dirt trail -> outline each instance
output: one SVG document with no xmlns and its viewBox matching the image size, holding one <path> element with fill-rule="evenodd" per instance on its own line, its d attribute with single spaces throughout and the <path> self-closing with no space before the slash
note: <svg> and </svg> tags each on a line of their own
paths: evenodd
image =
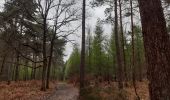
<svg viewBox="0 0 170 100">
<path fill-rule="evenodd" d="M 71 85 L 69 85 L 65 83 L 59 83 L 57 86 L 55 91 L 49 96 L 44 100 L 78 100 L 79 92 L 78 88 L 76 88 Z"/>
</svg>

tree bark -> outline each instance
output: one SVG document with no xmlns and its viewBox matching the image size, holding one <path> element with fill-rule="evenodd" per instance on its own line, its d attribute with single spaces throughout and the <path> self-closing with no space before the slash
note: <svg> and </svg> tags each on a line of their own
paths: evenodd
<svg viewBox="0 0 170 100">
<path fill-rule="evenodd" d="M 6 54 L 3 58 L 2 62 L 0 75 L 3 73 L 5 61 L 6 61 Z"/>
<path fill-rule="evenodd" d="M 25 67 L 24 70 L 24 81 L 27 81 L 28 79 L 28 67 Z M 28 60 L 25 60 L 25 65 L 28 65 Z"/>
<path fill-rule="evenodd" d="M 124 48 L 125 44 L 124 46 L 125 42 L 124 36 L 123 25 L 122 12 L 122 0 L 119 0 L 119 10 L 120 24 L 120 31 L 121 35 L 120 33 L 121 37 L 121 50 L 122 48 L 121 53 L 121 59 L 123 64 L 122 69 L 124 76 L 123 74 L 124 78 L 124 81 L 127 81 L 127 76 L 126 67 L 126 63 L 125 50 Z"/>
<path fill-rule="evenodd" d="M 7 76 L 8 80 L 7 78 L 7 84 L 10 85 L 11 81 L 11 70 L 12 64 L 8 64 L 7 66 L 8 68 L 7 72 Z"/>
<path fill-rule="evenodd" d="M 133 14 L 133 4 L 132 0 L 130 0 L 131 16 L 131 28 L 132 34 L 131 32 L 132 44 L 132 77 L 133 85 L 137 99 L 138 100 L 140 100 L 140 98 L 137 92 L 136 81 L 136 72 L 135 59 L 136 59 L 135 54 L 135 43 L 134 38 L 135 34 L 134 31 L 134 27 Z"/>
<path fill-rule="evenodd" d="M 145 55 L 148 63 L 148 67 L 147 76 L 149 81 L 149 85 L 150 99 L 153 100 L 169 100 L 170 98 L 170 47 L 169 36 L 167 32 L 166 26 L 166 22 L 164 16 L 163 9 L 161 4 L 161 0 L 137 0 L 139 1 L 139 5 L 141 17 L 142 25 L 142 29 L 144 39 Z"/>
<path fill-rule="evenodd" d="M 89 46 L 88 49 L 88 54 L 89 52 L 88 57 L 88 62 L 89 60 L 88 65 L 90 68 L 91 70 L 91 31 L 89 27 L 88 34 L 89 39 L 88 42 L 89 42 L 88 45 Z"/>
<path fill-rule="evenodd" d="M 32 62 L 32 66 L 33 66 L 31 75 L 31 79 L 35 79 L 36 73 L 36 63 L 34 63 L 37 61 L 37 57 L 36 53 L 34 54 L 33 55 L 33 59 L 35 62 Z"/>
<path fill-rule="evenodd" d="M 47 82 L 46 87 L 48 90 L 49 88 L 49 83 L 50 73 L 52 60 L 53 53 L 54 41 L 56 36 L 53 36 L 53 38 L 51 42 L 50 53 L 48 64 L 47 73 L 47 77 L 46 84 Z M 55 34 L 55 33 L 54 32 L 54 34 Z"/>
<path fill-rule="evenodd" d="M 117 4 L 117 0 L 115 0 L 115 27 L 114 25 L 115 29 L 115 41 L 116 49 L 117 63 L 118 75 L 117 79 L 118 77 L 118 86 L 120 90 L 121 88 L 122 90 L 123 86 L 122 80 L 123 82 L 122 75 L 122 66 L 123 66 L 121 61 L 121 57 L 120 50 L 121 52 L 120 45 L 120 41 L 119 43 L 120 39 L 119 41 L 118 28 L 118 18 L 117 7 L 118 9 Z"/>
<path fill-rule="evenodd" d="M 44 19 L 43 28 L 43 65 L 42 78 L 42 84 L 41 89 L 42 91 L 46 91 L 46 79 L 47 69 L 46 71 L 47 67 L 47 63 L 46 50 L 46 39 L 47 27 L 46 18 L 47 20 L 46 16 Z M 46 0 L 46 2 L 47 2 L 47 1 Z"/>
<path fill-rule="evenodd" d="M 15 81 L 18 81 L 19 75 L 19 55 L 18 51 L 16 55 L 17 55 L 16 61 L 15 72 Z"/>
<path fill-rule="evenodd" d="M 85 74 L 84 76 L 85 72 L 84 70 L 85 64 L 85 18 L 86 8 L 85 10 L 86 6 L 85 8 L 86 4 L 86 0 L 83 0 L 83 3 L 82 8 L 83 6 L 82 13 L 82 42 L 81 53 L 81 57 L 80 70 L 80 89 L 84 88 L 84 78 Z"/>
</svg>

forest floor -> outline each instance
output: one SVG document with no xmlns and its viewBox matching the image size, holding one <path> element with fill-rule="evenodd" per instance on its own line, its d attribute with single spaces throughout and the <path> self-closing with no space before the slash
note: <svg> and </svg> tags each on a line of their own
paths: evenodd
<svg viewBox="0 0 170 100">
<path fill-rule="evenodd" d="M 101 83 L 97 86 L 90 86 L 85 89 L 84 92 L 83 100 L 138 100 L 136 94 L 135 95 L 135 90 L 133 85 L 132 82 L 128 82 L 128 84 L 126 88 L 125 86 L 123 90 L 119 90 L 118 87 L 117 83 L 115 82 L 110 83 L 112 84 L 108 84 L 107 82 L 103 82 Z M 140 100 L 149 100 L 149 99 L 148 82 L 146 81 L 142 81 L 144 82 L 136 82 L 137 92 L 138 96 L 139 94 Z"/>
<path fill-rule="evenodd" d="M 9 85 L 8 86 L 6 82 L 0 82 L 0 100 L 77 100 L 75 99 L 71 99 L 69 98 L 74 98 L 78 97 L 78 89 L 73 87 L 74 86 L 64 83 L 60 83 L 56 81 L 54 81 L 50 82 L 50 90 L 49 88 L 46 92 L 40 91 L 41 83 L 41 81 L 33 80 L 35 81 L 25 81 L 13 82 Z"/>
<path fill-rule="evenodd" d="M 41 81 L 36 81 L 38 80 L 34 81 L 25 81 L 13 82 L 9 85 L 8 86 L 6 82 L 0 82 L 0 100 L 77 100 L 79 91 L 78 88 L 74 87 L 73 85 L 61 82 L 54 81 L 50 82 L 50 89 L 49 89 L 45 92 L 40 91 Z M 88 86 L 84 92 L 84 99 L 82 100 L 137 100 L 134 98 L 136 98 L 134 90 L 132 83 L 128 83 L 128 87 L 121 91 L 119 91 L 117 87 L 117 83 L 113 82 L 110 85 L 104 82 L 102 83 L 101 83 L 97 86 Z M 144 82 L 137 82 L 137 91 L 139 95 L 141 100 L 149 100 L 148 85 L 147 86 L 148 82 L 146 81 L 142 81 Z"/>
</svg>

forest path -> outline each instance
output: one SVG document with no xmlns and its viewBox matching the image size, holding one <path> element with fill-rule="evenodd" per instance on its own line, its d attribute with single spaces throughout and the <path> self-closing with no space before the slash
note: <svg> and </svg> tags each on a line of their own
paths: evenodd
<svg viewBox="0 0 170 100">
<path fill-rule="evenodd" d="M 55 91 L 49 96 L 44 100 L 78 100 L 79 92 L 78 88 L 75 87 L 69 84 L 65 83 L 58 83 Z"/>
</svg>

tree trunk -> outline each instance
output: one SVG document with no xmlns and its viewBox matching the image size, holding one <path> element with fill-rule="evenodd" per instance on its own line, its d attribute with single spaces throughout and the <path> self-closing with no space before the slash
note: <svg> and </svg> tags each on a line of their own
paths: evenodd
<svg viewBox="0 0 170 100">
<path fill-rule="evenodd" d="M 89 52 L 88 57 L 88 61 L 89 61 L 88 65 L 90 68 L 91 70 L 91 31 L 89 27 L 88 34 L 89 38 L 88 43 L 89 41 L 88 46 L 89 46 L 88 49 L 88 54 Z"/>
<path fill-rule="evenodd" d="M 142 72 L 142 63 L 143 63 L 141 58 L 142 56 L 140 53 L 140 49 L 142 48 L 138 47 L 137 46 L 136 52 L 137 56 L 137 60 L 138 72 L 138 79 L 141 83 L 143 78 L 142 74 L 143 70 Z"/>
<path fill-rule="evenodd" d="M 49 88 L 49 83 L 50 73 L 52 60 L 53 50 L 54 44 L 55 36 L 54 36 L 51 42 L 50 53 L 48 64 L 47 73 L 47 77 L 46 84 L 47 82 L 46 87 L 48 90 Z"/>
<path fill-rule="evenodd" d="M 84 87 L 84 78 L 85 74 L 84 76 L 85 72 L 84 68 L 85 66 L 85 18 L 86 8 L 85 10 L 86 6 L 85 8 L 86 4 L 86 0 L 83 0 L 83 4 L 82 15 L 82 43 L 81 52 L 81 56 L 80 71 L 80 96 L 81 94 L 81 89 L 85 88 Z"/>
<path fill-rule="evenodd" d="M 121 57 L 120 50 L 121 52 L 120 45 L 119 40 L 120 42 L 119 38 L 118 31 L 118 20 L 117 5 L 117 0 L 115 0 L 115 43 L 116 47 L 117 61 L 118 76 L 118 86 L 120 90 L 121 88 L 122 90 L 123 86 L 122 80 L 123 82 L 122 75 L 122 69 L 123 65 L 121 61 Z"/>
<path fill-rule="evenodd" d="M 27 81 L 28 79 L 28 67 L 25 67 L 24 70 L 24 81 Z M 28 65 L 28 60 L 25 60 L 25 65 Z"/>
<path fill-rule="evenodd" d="M 123 77 L 124 75 L 124 81 L 127 81 L 127 77 L 126 66 L 125 51 L 124 47 L 125 45 L 124 46 L 125 42 L 124 36 L 123 25 L 122 12 L 122 2 L 124 1 L 120 0 L 119 1 L 119 9 L 120 23 L 120 31 L 121 35 L 120 33 L 121 37 L 121 50 L 122 48 L 121 53 L 121 59 L 123 64 L 122 69 L 122 70 L 124 74 Z"/>
<path fill-rule="evenodd" d="M 3 73 L 5 61 L 6 61 L 6 54 L 3 58 L 2 62 L 0 75 Z"/>
<path fill-rule="evenodd" d="M 146 59 L 148 63 L 148 67 L 147 76 L 149 80 L 149 85 L 150 99 L 153 100 L 169 100 L 170 98 L 170 52 L 169 35 L 168 35 L 166 27 L 166 22 L 164 17 L 163 10 L 161 3 L 161 0 L 139 0 L 139 5 L 142 23 L 142 29 L 144 40 L 145 53 Z"/>
<path fill-rule="evenodd" d="M 16 64 L 15 69 L 15 81 L 18 81 L 19 75 L 19 53 L 17 52 Z"/>
<path fill-rule="evenodd" d="M 8 77 L 7 84 L 10 85 L 11 83 L 12 77 L 10 76 L 14 73 L 12 73 L 13 63 L 10 63 L 12 64 L 8 64 L 8 73 L 7 71 Z M 13 54 L 10 59 L 9 57 L 10 61 L 12 61 L 13 62 L 14 60 Z"/>
<path fill-rule="evenodd" d="M 140 98 L 137 92 L 136 81 L 136 72 L 135 59 L 136 59 L 135 54 L 135 46 L 134 35 L 135 37 L 134 28 L 133 15 L 133 4 L 132 0 L 130 0 L 131 16 L 131 28 L 132 32 L 131 36 L 132 40 L 132 79 L 135 92 L 137 99 L 138 100 L 140 100 Z"/>
<path fill-rule="evenodd" d="M 37 58 L 36 54 L 33 54 L 33 59 L 35 62 L 32 62 L 32 66 L 33 66 L 31 75 L 31 79 L 35 79 L 36 72 L 36 58 Z"/>
<path fill-rule="evenodd" d="M 46 50 L 46 38 L 47 26 L 46 19 L 48 18 L 44 18 L 43 29 L 43 65 L 42 78 L 42 84 L 41 89 L 42 91 L 46 91 L 46 79 L 47 69 L 46 71 L 47 67 L 47 63 Z"/>
<path fill-rule="evenodd" d="M 7 84 L 10 85 L 11 81 L 11 68 L 13 64 L 8 64 L 7 66 L 8 68 L 7 72 L 7 76 L 8 80 L 7 78 Z"/>
</svg>

